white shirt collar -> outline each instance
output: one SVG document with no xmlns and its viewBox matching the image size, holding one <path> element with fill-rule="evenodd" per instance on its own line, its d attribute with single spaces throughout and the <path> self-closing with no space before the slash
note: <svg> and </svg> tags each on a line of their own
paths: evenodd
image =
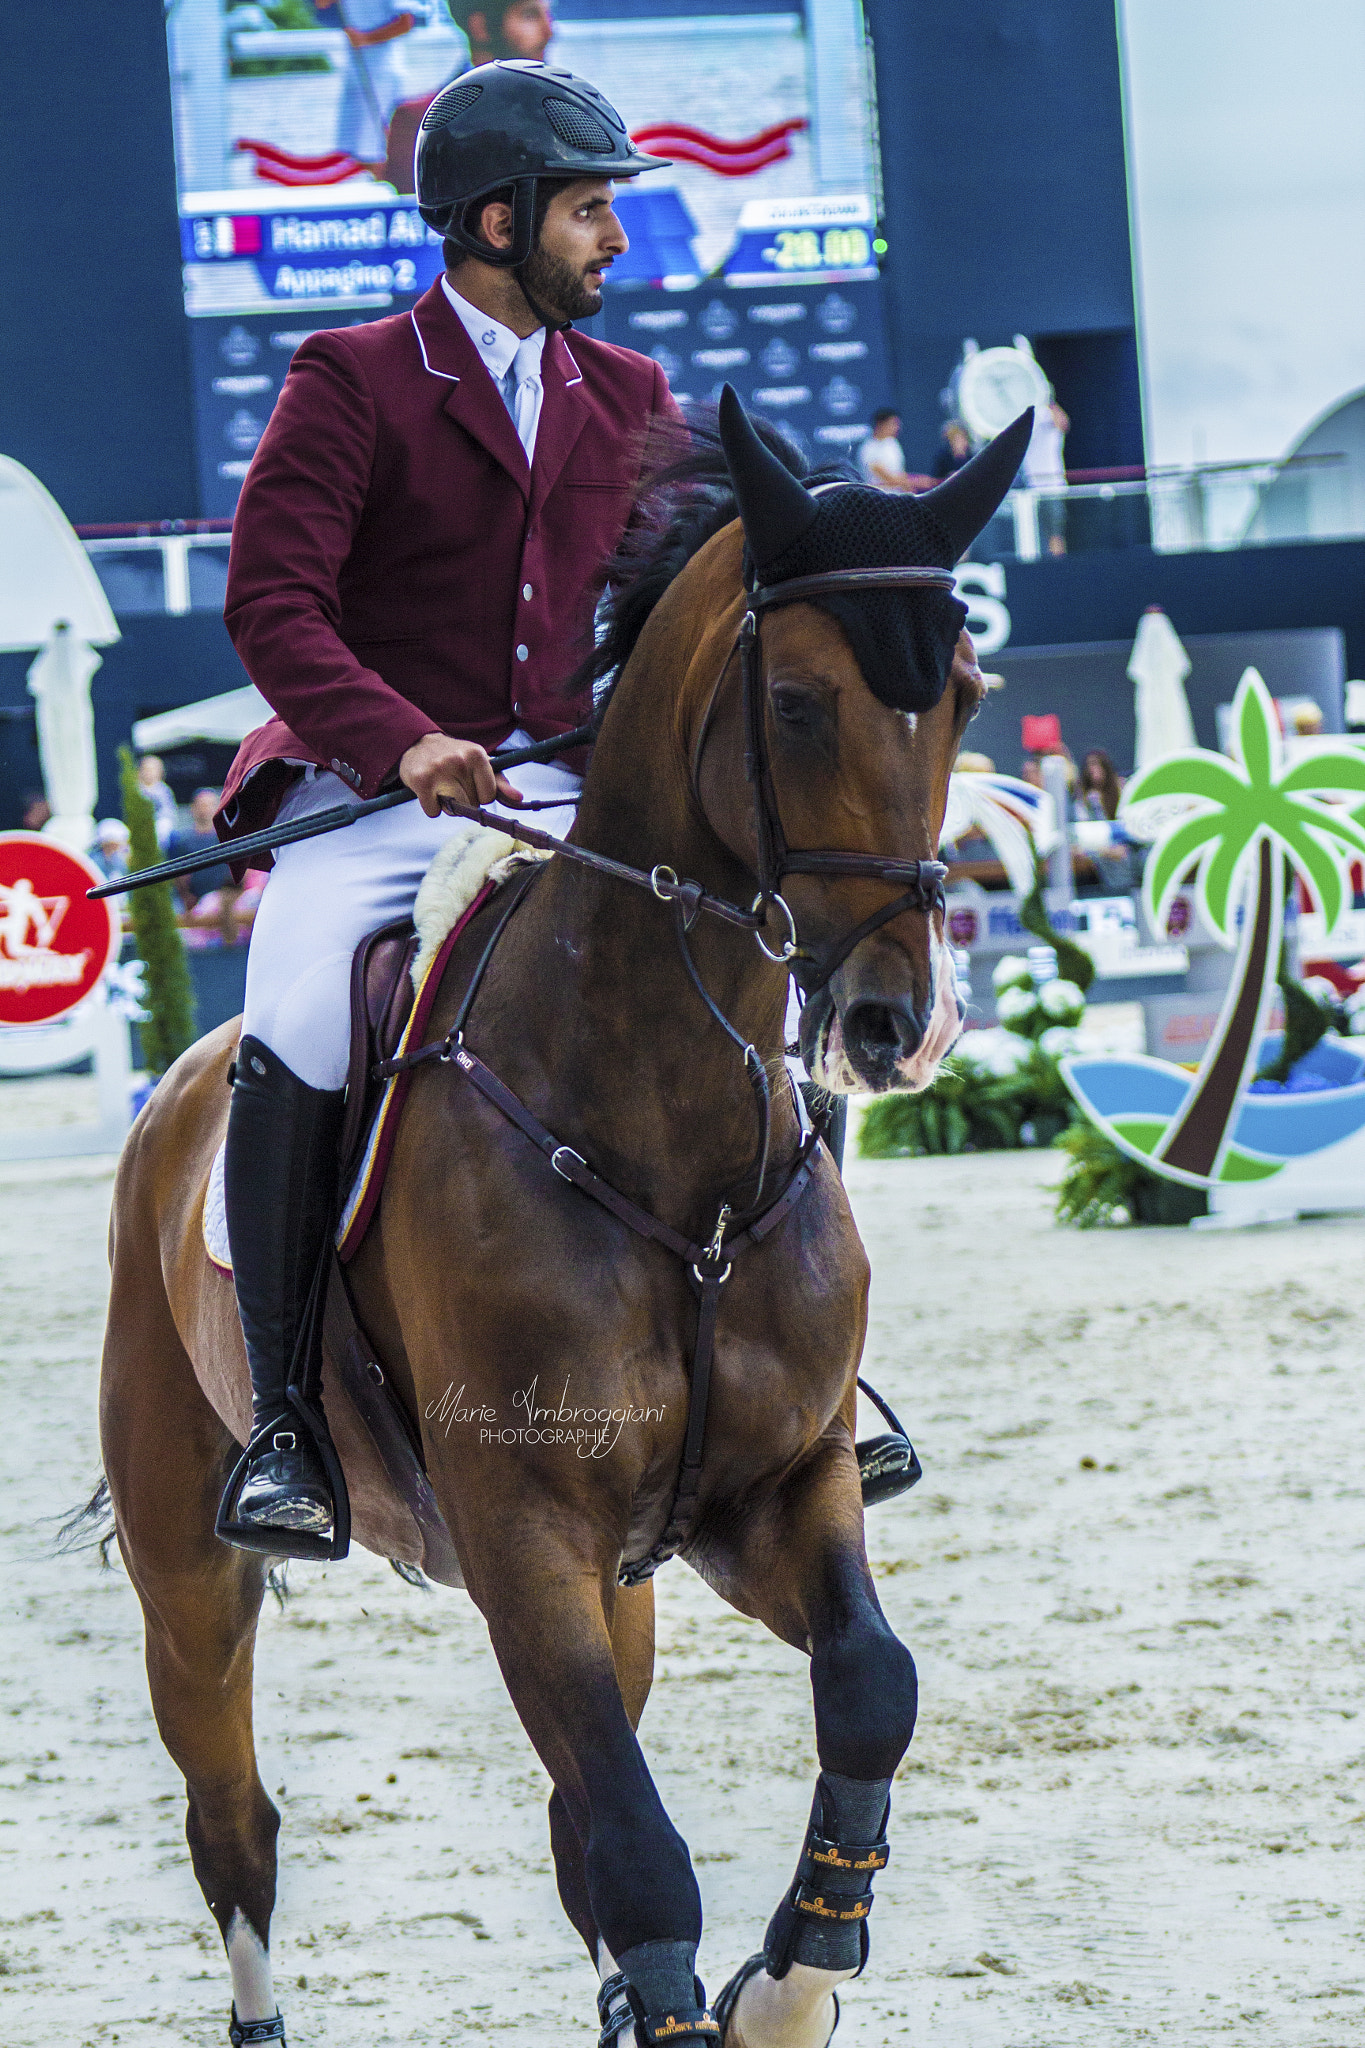
<svg viewBox="0 0 1365 2048">
<path fill-rule="evenodd" d="M 500 385 L 522 343 L 522 338 L 501 322 L 473 305 L 452 288 L 447 275 L 442 275 L 442 286 L 448 300 L 460 319 L 494 381 Z M 542 326 L 526 339 L 534 346 L 538 364 L 543 350 L 547 330 Z"/>
</svg>

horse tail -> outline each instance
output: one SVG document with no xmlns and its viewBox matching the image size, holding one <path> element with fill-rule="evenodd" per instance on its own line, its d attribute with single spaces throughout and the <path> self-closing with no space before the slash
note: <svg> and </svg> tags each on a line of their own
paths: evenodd
<svg viewBox="0 0 1365 2048">
<path fill-rule="evenodd" d="M 95 1490 L 84 1505 L 72 1511 L 60 1524 L 53 1542 L 53 1550 L 59 1555 L 68 1555 L 98 1548 L 102 1569 L 112 1569 L 109 1551 L 116 1540 L 115 1517 L 107 1478 L 102 1472 Z"/>
</svg>

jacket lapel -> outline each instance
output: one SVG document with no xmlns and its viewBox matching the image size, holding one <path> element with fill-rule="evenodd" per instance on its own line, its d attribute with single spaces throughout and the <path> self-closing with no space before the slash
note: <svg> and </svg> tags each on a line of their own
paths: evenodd
<svg viewBox="0 0 1365 2048">
<path fill-rule="evenodd" d="M 562 334 L 556 333 L 547 337 L 542 360 L 543 403 L 535 441 L 535 455 L 531 476 L 531 509 L 537 511 L 558 479 L 587 422 L 589 411 L 580 371 Z"/>
<path fill-rule="evenodd" d="M 444 291 L 439 277 L 410 313 L 425 371 L 447 385 L 442 409 L 501 465 L 528 500 L 531 494 L 531 476 L 525 453 L 502 397 Z"/>
</svg>

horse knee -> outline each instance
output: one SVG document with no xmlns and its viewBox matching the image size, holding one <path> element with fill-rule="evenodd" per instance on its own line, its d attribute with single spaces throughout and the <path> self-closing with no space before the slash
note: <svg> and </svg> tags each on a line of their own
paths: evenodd
<svg viewBox="0 0 1365 2048">
<path fill-rule="evenodd" d="M 917 1678 L 913 1657 L 880 1616 L 866 1626 L 828 1639 L 817 1647 L 812 1658 L 812 1679 L 819 1760 L 824 1769 L 865 1781 L 892 1777 L 913 1735 L 917 1710 Z"/>
</svg>

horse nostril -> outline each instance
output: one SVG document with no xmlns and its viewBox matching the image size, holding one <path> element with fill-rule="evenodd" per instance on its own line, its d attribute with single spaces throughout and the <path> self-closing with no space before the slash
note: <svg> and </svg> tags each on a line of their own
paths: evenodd
<svg viewBox="0 0 1365 2048">
<path fill-rule="evenodd" d="M 912 1056 L 923 1039 L 923 1028 L 909 1003 L 866 1000 L 853 1005 L 845 1016 L 843 1025 L 846 1048 L 855 1063 L 874 1073 L 889 1075 L 898 1063 Z"/>
</svg>

